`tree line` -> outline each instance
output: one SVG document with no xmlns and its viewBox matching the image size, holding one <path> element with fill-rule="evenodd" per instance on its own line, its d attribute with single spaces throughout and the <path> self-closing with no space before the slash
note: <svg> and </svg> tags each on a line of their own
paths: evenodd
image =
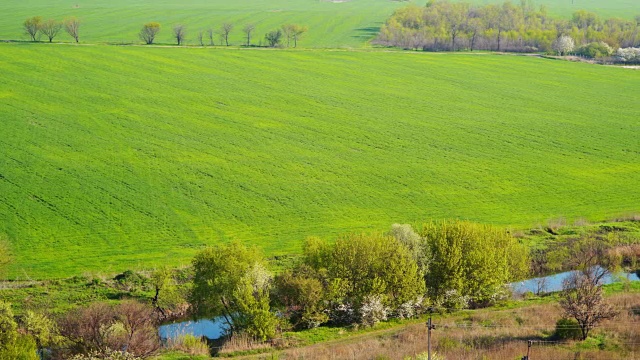
<svg viewBox="0 0 640 360">
<path fill-rule="evenodd" d="M 633 20 L 615 19 L 602 19 L 597 14 L 582 10 L 576 11 L 570 19 L 553 18 L 549 15 L 546 6 L 536 7 L 532 0 L 522 0 L 517 4 L 507 1 L 502 4 L 476 5 L 464 2 L 452 2 L 448 0 L 430 0 L 425 6 L 421 7 L 413 5 L 397 10 L 383 26 L 375 42 L 384 45 L 431 51 L 483 50 L 517 52 L 550 52 L 568 48 L 560 46 L 559 40 L 564 38 L 565 43 L 570 39 L 579 47 L 591 44 L 604 44 L 613 49 L 634 47 L 640 44 L 640 14 Z"/>
<path fill-rule="evenodd" d="M 269 32 L 265 34 L 264 38 L 268 46 L 273 47 L 283 46 L 286 40 L 286 47 L 290 47 L 292 43 L 295 48 L 303 35 L 309 28 L 296 24 L 286 24 L 277 29 Z M 230 46 L 229 38 L 231 33 L 235 28 L 234 24 L 230 23 L 224 23 L 217 31 L 212 28 L 197 33 L 197 40 L 200 46 L 215 46 L 214 39 L 217 33 L 219 37 L 221 45 Z M 153 44 L 157 35 L 160 31 L 161 27 L 159 23 L 155 22 L 151 22 L 144 25 L 139 34 L 140 39 L 147 44 Z M 247 24 L 242 29 L 244 41 L 243 46 L 253 46 L 252 39 L 256 28 L 255 24 Z M 172 30 L 172 35 L 178 45 L 182 45 L 186 38 L 186 27 L 180 24 L 174 26 Z"/>
<path fill-rule="evenodd" d="M 41 37 L 45 36 L 49 42 L 53 42 L 53 39 L 58 36 L 58 35 L 63 28 L 71 38 L 72 37 L 77 44 L 79 41 L 79 34 L 81 22 L 77 17 L 69 17 L 62 21 L 58 21 L 54 19 L 49 19 L 45 20 L 39 16 L 35 16 L 24 21 L 23 25 L 23 29 L 30 38 L 31 41 L 40 41 Z"/>
<path fill-rule="evenodd" d="M 74 16 L 61 21 L 50 19 L 44 20 L 40 15 L 26 19 L 23 23 L 23 30 L 33 42 L 40 41 L 43 35 L 51 43 L 63 29 L 78 43 L 80 35 L 80 20 Z M 306 26 L 295 24 L 285 24 L 279 28 L 266 33 L 264 37 L 265 43 L 270 47 L 289 46 L 297 47 L 299 41 L 308 30 Z M 214 38 L 218 37 L 222 45 L 231 46 L 229 39 L 231 33 L 236 27 L 231 23 L 223 23 L 219 29 L 209 28 L 205 31 L 200 31 L 195 35 L 200 46 L 215 46 Z M 154 44 L 157 36 L 161 30 L 161 24 L 156 22 L 145 23 L 137 36 L 147 45 Z M 178 46 L 183 45 L 188 36 L 186 26 L 179 24 L 172 27 L 172 36 Z M 255 24 L 247 24 L 242 29 L 244 41 L 243 46 L 253 46 L 252 39 L 256 28 Z"/>
<path fill-rule="evenodd" d="M 315 238 L 307 239 L 303 247 L 303 255 L 298 263 L 274 276 L 257 250 L 238 243 L 217 246 L 203 251 L 196 256 L 193 262 L 194 275 L 190 303 L 195 314 L 204 317 L 223 316 L 231 334 L 244 333 L 261 340 L 274 337 L 279 328 L 307 329 L 323 325 L 372 325 L 390 318 L 410 318 L 430 309 L 446 310 L 489 306 L 509 296 L 505 285 L 513 280 L 524 278 L 528 270 L 528 249 L 505 231 L 467 222 L 457 221 L 427 224 L 418 233 L 408 225 L 395 225 L 389 233 L 348 235 L 331 243 Z M 283 316 L 277 317 L 274 310 Z"/>
</svg>

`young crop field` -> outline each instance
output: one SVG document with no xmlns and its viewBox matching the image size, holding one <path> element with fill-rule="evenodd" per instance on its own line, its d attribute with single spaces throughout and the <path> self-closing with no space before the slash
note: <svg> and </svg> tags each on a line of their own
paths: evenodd
<svg viewBox="0 0 640 360">
<path fill-rule="evenodd" d="M 81 42 L 139 43 L 138 33 L 144 24 L 151 21 L 160 22 L 162 28 L 157 40 L 161 43 L 174 43 L 172 36 L 172 27 L 179 23 L 187 27 L 187 44 L 199 44 L 197 34 L 210 28 L 215 30 L 214 40 L 216 45 L 221 45 L 219 30 L 222 24 L 227 22 L 235 25 L 230 38 L 230 44 L 241 45 L 246 42 L 242 29 L 247 24 L 255 24 L 253 45 L 264 44 L 265 33 L 278 28 L 284 24 L 294 23 L 307 26 L 309 30 L 301 40 L 300 47 L 361 47 L 376 35 L 379 27 L 396 9 L 409 3 L 384 0 L 329 1 L 315 0 L 243 0 L 233 1 L 211 0 L 186 0 L 182 1 L 168 0 L 153 1 L 103 0 L 82 1 L 44 0 L 26 1 L 4 0 L 0 6 L 3 15 L 0 19 L 0 39 L 17 39 L 28 40 L 28 36 L 23 33 L 21 25 L 26 18 L 36 16 L 61 20 L 70 16 L 76 16 L 82 21 Z M 72 41 L 66 34 L 60 34 L 59 41 Z M 205 44 L 210 42 L 205 33 Z"/>
<path fill-rule="evenodd" d="M 234 238 L 262 247 L 268 255 L 296 252 L 307 236 L 332 237 L 348 231 L 385 230 L 394 222 L 413 223 L 432 219 L 459 218 L 502 225 L 529 226 L 557 217 L 599 219 L 639 209 L 640 145 L 638 138 L 640 71 L 520 56 L 402 52 L 309 50 L 305 51 L 0 44 L 0 238 L 5 233 L 14 258 L 8 278 L 47 278 L 187 262 L 198 248 Z"/>
<path fill-rule="evenodd" d="M 45 19 L 52 18 L 58 20 L 73 16 L 81 19 L 80 41 L 87 43 L 141 43 L 137 35 L 143 24 L 153 21 L 161 23 L 162 27 L 157 39 L 158 43 L 173 44 L 172 27 L 178 24 L 186 25 L 186 44 L 199 45 L 198 32 L 204 32 L 204 43 L 209 44 L 207 30 L 215 30 L 214 44 L 221 45 L 219 30 L 223 23 L 230 23 L 235 25 L 230 37 L 231 45 L 241 45 L 247 42 L 241 29 L 248 24 L 255 24 L 256 28 L 252 36 L 254 45 L 266 44 L 264 38 L 265 33 L 278 28 L 284 24 L 294 23 L 309 27 L 308 31 L 301 40 L 300 46 L 330 48 L 368 46 L 368 42 L 375 37 L 380 27 L 395 9 L 412 4 L 423 6 L 427 1 L 353 0 L 283 0 L 267 1 L 241 0 L 229 2 L 220 0 L 148 1 L 106 0 L 79 1 L 47 0 L 21 1 L 17 0 L 4 0 L 0 6 L 0 40 L 29 40 L 22 28 L 23 20 L 33 16 L 41 16 Z M 640 4 L 635 0 L 535 0 L 534 4 L 547 6 L 549 13 L 558 16 L 569 17 L 574 11 L 583 9 L 596 12 L 602 17 L 619 17 L 630 18 L 640 14 Z M 55 40 L 68 42 L 72 39 L 63 32 Z M 477 3 L 499 2 L 495 0 L 472 0 Z"/>
</svg>

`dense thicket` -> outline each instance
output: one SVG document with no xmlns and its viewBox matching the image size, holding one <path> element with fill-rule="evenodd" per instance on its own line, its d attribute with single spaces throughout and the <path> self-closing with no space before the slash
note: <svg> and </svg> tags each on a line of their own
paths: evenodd
<svg viewBox="0 0 640 360">
<path fill-rule="evenodd" d="M 532 0 L 521 0 L 517 5 L 509 1 L 502 4 L 476 5 L 463 2 L 453 2 L 446 0 L 431 0 L 423 7 L 413 5 L 397 10 L 382 27 L 376 42 L 385 45 L 434 51 L 478 50 L 528 52 L 540 51 L 549 52 L 553 50 L 554 42 L 564 36 L 572 38 L 578 46 L 593 43 L 603 42 L 616 49 L 637 46 L 640 41 L 640 14 L 634 20 L 614 19 L 601 19 L 597 14 L 581 10 L 574 13 L 571 19 L 551 18 L 544 6 L 536 7 Z"/>
</svg>

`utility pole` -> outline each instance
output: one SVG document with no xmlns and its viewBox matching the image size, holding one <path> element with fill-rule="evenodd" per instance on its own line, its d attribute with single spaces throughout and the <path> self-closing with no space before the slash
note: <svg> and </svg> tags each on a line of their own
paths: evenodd
<svg viewBox="0 0 640 360">
<path fill-rule="evenodd" d="M 431 353 L 431 331 L 435 329 L 437 327 L 433 324 L 432 323 L 432 318 L 430 317 L 429 316 L 427 324 L 428 334 L 428 360 L 432 360 Z"/>
<path fill-rule="evenodd" d="M 532 340 L 528 340 L 527 342 L 528 344 L 527 355 L 522 358 L 522 360 L 530 360 L 530 352 L 533 341 Z"/>
</svg>

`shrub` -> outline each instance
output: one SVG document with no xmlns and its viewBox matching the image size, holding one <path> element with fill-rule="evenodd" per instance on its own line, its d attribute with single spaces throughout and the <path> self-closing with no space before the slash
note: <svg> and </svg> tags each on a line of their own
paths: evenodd
<svg viewBox="0 0 640 360">
<path fill-rule="evenodd" d="M 615 55 L 618 60 L 624 62 L 636 63 L 640 63 L 640 48 L 621 48 L 617 50 L 616 55 Z"/>
<path fill-rule="evenodd" d="M 560 318 L 556 323 L 554 335 L 555 338 L 561 340 L 577 340 L 582 338 L 582 334 L 578 322 L 574 319 Z"/>
<path fill-rule="evenodd" d="M 575 51 L 576 55 L 582 56 L 590 58 L 598 58 L 605 57 L 609 56 L 613 54 L 613 49 L 609 45 L 604 42 L 594 42 L 587 44 L 580 47 Z"/>
<path fill-rule="evenodd" d="M 373 326 L 379 322 L 387 320 L 387 314 L 388 310 L 383 304 L 382 300 L 382 296 L 377 295 L 366 296 L 359 310 L 360 319 L 360 323 L 367 326 Z"/>
<path fill-rule="evenodd" d="M 150 306 L 133 301 L 127 301 L 115 306 L 104 303 L 95 303 L 83 308 L 77 309 L 67 314 L 59 322 L 60 333 L 71 341 L 69 351 L 73 354 L 85 354 L 95 350 L 100 354 L 104 354 L 110 349 L 126 349 L 130 353 L 136 356 L 146 356 L 156 351 L 160 345 L 155 322 L 154 309 Z"/>
</svg>

